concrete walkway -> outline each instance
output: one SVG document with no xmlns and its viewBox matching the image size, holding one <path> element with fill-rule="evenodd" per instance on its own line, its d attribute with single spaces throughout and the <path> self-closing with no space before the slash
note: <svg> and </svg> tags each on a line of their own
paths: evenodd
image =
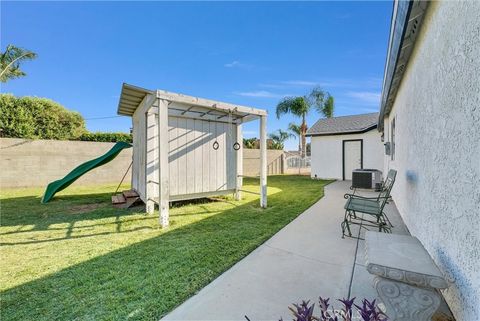
<svg viewBox="0 0 480 321">
<path fill-rule="evenodd" d="M 339 181 L 326 186 L 324 197 L 262 245 L 165 317 L 164 320 L 245 320 L 245 314 L 252 321 L 267 320 L 292 319 L 287 306 L 305 299 L 317 302 L 319 296 L 328 297 L 333 301 L 338 298 L 346 298 L 348 295 L 371 299 L 377 297 L 372 285 L 373 279 L 364 268 L 364 242 L 349 238 L 342 239 L 340 224 L 343 219 L 345 200 L 342 196 L 349 191 L 350 182 Z M 407 233 L 394 205 L 390 203 L 386 211 L 395 227 L 393 233 Z"/>
</svg>

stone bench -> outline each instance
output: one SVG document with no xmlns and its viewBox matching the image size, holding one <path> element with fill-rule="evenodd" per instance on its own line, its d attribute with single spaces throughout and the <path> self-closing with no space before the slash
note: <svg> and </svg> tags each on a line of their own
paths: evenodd
<svg viewBox="0 0 480 321">
<path fill-rule="evenodd" d="M 416 237 L 405 235 L 396 235 L 367 231 L 365 236 L 366 260 L 366 268 L 369 273 L 375 275 L 374 286 L 380 298 L 386 306 L 389 320 L 402 321 L 425 321 L 430 320 L 439 307 L 442 299 L 437 290 L 447 288 L 448 284 L 428 253 Z"/>
</svg>

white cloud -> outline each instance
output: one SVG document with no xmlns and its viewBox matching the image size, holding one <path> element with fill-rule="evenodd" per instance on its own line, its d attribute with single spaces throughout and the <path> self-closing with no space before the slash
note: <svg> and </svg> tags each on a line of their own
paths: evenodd
<svg viewBox="0 0 480 321">
<path fill-rule="evenodd" d="M 292 80 L 290 81 L 283 81 L 280 83 L 290 86 L 297 86 L 302 87 L 315 86 L 319 85 L 319 82 L 310 81 L 302 80 Z"/>
<path fill-rule="evenodd" d="M 380 98 L 381 94 L 378 92 L 372 92 L 363 91 L 359 92 L 349 92 L 346 94 L 350 97 L 355 98 L 369 104 L 379 104 L 380 102 Z"/>
<path fill-rule="evenodd" d="M 232 63 L 228 63 L 224 64 L 224 67 L 230 68 L 237 67 L 240 65 L 240 62 L 235 60 L 235 61 L 230 62 Z"/>
<path fill-rule="evenodd" d="M 258 90 L 260 91 L 240 92 L 235 92 L 234 94 L 241 96 L 247 97 L 264 98 L 282 98 L 291 95 L 285 94 L 279 94 L 268 91 L 262 90 Z"/>
<path fill-rule="evenodd" d="M 364 88 L 368 90 L 373 90 L 381 87 L 382 82 L 382 78 L 376 77 L 367 77 L 369 78 L 351 79 L 324 79 L 316 81 L 314 80 L 296 80 L 278 81 L 270 83 L 265 83 L 259 84 L 260 87 L 269 88 L 278 88 L 276 89 L 285 88 L 311 88 L 316 86 L 320 86 L 327 89 L 332 88 L 344 88 L 355 89 Z"/>
<path fill-rule="evenodd" d="M 229 68 L 248 68 L 248 69 L 252 67 L 252 65 L 240 62 L 241 61 L 235 60 L 229 63 L 225 63 L 224 66 L 224 67 Z"/>
</svg>

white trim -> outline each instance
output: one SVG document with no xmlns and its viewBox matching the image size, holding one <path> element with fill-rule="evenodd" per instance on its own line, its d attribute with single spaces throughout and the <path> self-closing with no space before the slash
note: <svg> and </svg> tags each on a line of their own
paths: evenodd
<svg viewBox="0 0 480 321">
<path fill-rule="evenodd" d="M 169 151 L 168 112 L 168 102 L 160 99 L 157 117 L 158 119 L 158 157 L 159 165 L 158 172 L 159 178 L 158 180 L 159 184 L 158 188 L 159 194 L 159 205 L 160 223 L 162 227 L 167 227 L 169 224 L 169 161 L 168 157 Z"/>
</svg>

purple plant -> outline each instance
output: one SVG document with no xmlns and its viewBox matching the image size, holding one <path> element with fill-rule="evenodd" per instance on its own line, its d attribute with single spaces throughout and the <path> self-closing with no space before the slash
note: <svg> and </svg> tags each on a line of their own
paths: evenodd
<svg viewBox="0 0 480 321">
<path fill-rule="evenodd" d="M 314 321 L 318 319 L 314 317 L 313 316 L 314 305 L 313 303 L 310 307 L 309 305 L 309 301 L 302 301 L 302 303 L 300 304 L 293 304 L 293 307 L 289 307 L 289 309 L 292 313 L 294 316 L 296 321 Z"/>
<path fill-rule="evenodd" d="M 352 308 L 355 300 L 355 296 L 354 298 L 350 300 L 345 298 L 341 300 L 339 299 L 338 301 L 342 302 L 344 306 L 342 310 L 341 309 L 342 315 L 345 321 L 352 321 Z"/>
<path fill-rule="evenodd" d="M 321 313 L 320 318 L 313 315 L 315 303 L 310 305 L 309 301 L 303 301 L 299 304 L 294 304 L 289 309 L 292 313 L 294 317 L 293 321 L 354 321 L 354 312 L 357 312 L 362 321 L 388 321 L 387 317 L 378 307 L 375 300 L 370 301 L 364 298 L 361 305 L 355 305 L 355 298 L 349 299 L 338 299 L 344 306 L 339 310 L 335 310 L 335 308 L 329 304 L 329 298 L 325 299 L 321 297 L 319 299 L 319 305 Z"/>
<path fill-rule="evenodd" d="M 365 298 L 362 302 L 362 306 L 355 305 L 361 316 L 363 321 L 387 321 L 388 319 L 386 315 L 381 311 L 380 311 L 376 305 L 376 300 L 371 301 L 371 302 L 366 299 Z"/>
</svg>

